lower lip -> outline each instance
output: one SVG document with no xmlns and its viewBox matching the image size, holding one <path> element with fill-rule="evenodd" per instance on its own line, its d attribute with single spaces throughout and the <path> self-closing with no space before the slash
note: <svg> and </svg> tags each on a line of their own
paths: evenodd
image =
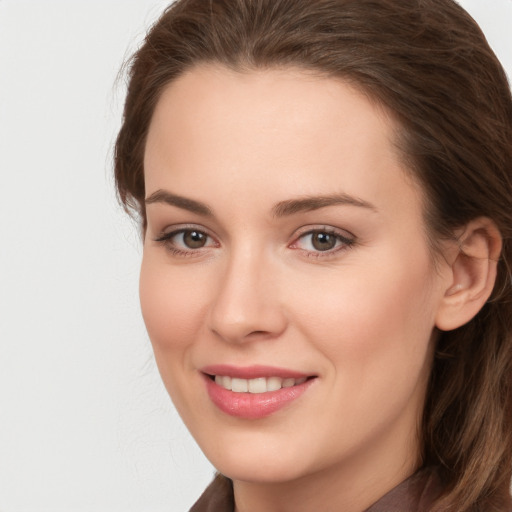
<svg viewBox="0 0 512 512">
<path fill-rule="evenodd" d="M 212 402 L 223 412 L 231 416 L 247 419 L 257 419 L 266 417 L 280 410 L 301 396 L 310 386 L 314 379 L 309 379 L 301 384 L 290 387 L 263 393 L 254 393 L 243 392 L 239 393 L 228 390 L 218 385 L 209 377 L 205 374 L 205 378 L 208 394 Z"/>
</svg>

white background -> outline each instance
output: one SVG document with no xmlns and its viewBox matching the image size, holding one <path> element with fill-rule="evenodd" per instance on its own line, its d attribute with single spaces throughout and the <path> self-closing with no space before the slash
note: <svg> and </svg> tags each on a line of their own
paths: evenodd
<svg viewBox="0 0 512 512">
<path fill-rule="evenodd" d="M 119 124 L 124 88 L 114 82 L 124 58 L 137 47 L 146 29 L 168 3 L 161 0 L 0 0 L 0 512 L 186 512 L 214 473 L 182 425 L 160 383 L 138 307 L 137 284 L 141 250 L 137 229 L 116 203 L 111 174 L 112 142 Z M 482 26 L 497 53 L 512 77 L 512 0 L 466 0 L 461 2 Z"/>
</svg>

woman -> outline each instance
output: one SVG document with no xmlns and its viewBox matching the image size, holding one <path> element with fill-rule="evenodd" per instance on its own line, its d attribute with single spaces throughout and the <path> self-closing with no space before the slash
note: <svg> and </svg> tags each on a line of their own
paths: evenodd
<svg viewBox="0 0 512 512">
<path fill-rule="evenodd" d="M 123 124 L 116 145 L 116 178 L 121 201 L 139 214 L 145 239 L 140 288 L 143 314 L 162 378 L 187 427 L 220 474 L 192 511 L 387 511 L 391 510 L 512 511 L 509 487 L 512 467 L 512 292 L 511 288 L 512 102 L 506 76 L 475 22 L 453 0 L 179 0 L 164 13 L 132 60 Z"/>
</svg>

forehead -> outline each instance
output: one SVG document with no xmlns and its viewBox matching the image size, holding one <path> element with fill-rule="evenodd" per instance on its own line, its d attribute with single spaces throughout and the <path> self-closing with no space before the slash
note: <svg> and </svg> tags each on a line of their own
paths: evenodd
<svg viewBox="0 0 512 512">
<path fill-rule="evenodd" d="M 414 187 L 404 171 L 394 142 L 398 125 L 387 112 L 364 94 L 342 80 L 319 76 L 297 69 L 271 69 L 240 73 L 218 66 L 206 65 L 194 68 L 170 84 L 163 92 L 155 110 L 148 134 L 145 157 L 145 176 L 147 193 L 167 185 L 172 189 L 191 187 L 199 192 L 207 187 L 213 191 L 221 180 L 228 197 L 230 190 L 238 196 L 246 194 L 248 201 L 255 190 L 279 201 L 278 192 L 288 188 L 290 193 L 301 195 L 330 192 L 339 192 L 371 196 L 373 204 L 381 196 L 396 195 L 396 185 Z"/>
<path fill-rule="evenodd" d="M 150 138 L 155 129 L 165 125 L 167 133 L 172 127 L 170 122 L 173 118 L 180 122 L 178 137 L 192 134 L 197 138 L 207 134 L 208 128 L 215 126 L 220 130 L 208 134 L 212 140 L 225 134 L 231 129 L 231 137 L 245 138 L 248 130 L 252 130 L 251 136 L 255 140 L 256 134 L 262 137 L 270 131 L 283 136 L 287 133 L 294 132 L 310 136 L 316 133 L 320 138 L 324 131 L 338 129 L 349 123 L 354 136 L 364 131 L 367 136 L 379 135 L 382 142 L 389 142 L 397 125 L 385 108 L 345 81 L 295 68 L 277 68 L 239 72 L 217 65 L 201 65 L 191 69 L 165 87 L 155 109 L 150 127 Z M 368 131 L 369 123 L 373 123 L 373 129 Z M 203 121 L 205 130 L 200 129 Z"/>
</svg>

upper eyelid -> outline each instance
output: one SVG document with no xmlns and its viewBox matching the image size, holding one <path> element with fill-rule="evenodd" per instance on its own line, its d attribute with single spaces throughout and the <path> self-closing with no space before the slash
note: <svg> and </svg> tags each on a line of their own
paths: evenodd
<svg viewBox="0 0 512 512">
<path fill-rule="evenodd" d="M 212 238 L 216 237 L 211 233 L 212 232 L 203 226 L 192 224 L 183 224 L 179 224 L 168 226 L 161 230 L 157 230 L 156 237 L 159 238 L 175 234 L 186 231 L 198 231 Z"/>
<path fill-rule="evenodd" d="M 356 236 L 348 230 L 328 225 L 309 225 L 303 227 L 296 230 L 292 236 L 293 239 L 296 240 L 301 237 L 308 234 L 321 232 L 325 232 L 331 234 L 337 235 L 343 238 L 352 239 L 356 239 Z"/>
</svg>

